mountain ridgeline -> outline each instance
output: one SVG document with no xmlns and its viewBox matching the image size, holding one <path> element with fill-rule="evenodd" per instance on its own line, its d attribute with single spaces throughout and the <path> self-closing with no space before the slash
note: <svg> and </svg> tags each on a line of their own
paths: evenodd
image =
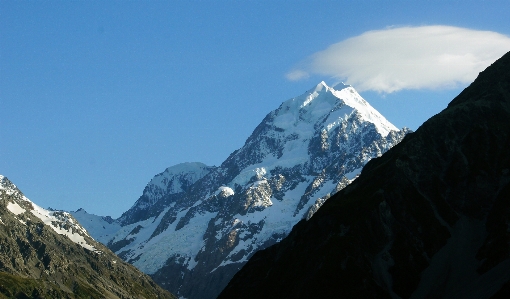
<svg viewBox="0 0 510 299">
<path fill-rule="evenodd" d="M 309 219 L 330 196 L 346 186 L 357 177 L 363 167 L 370 159 L 378 157 L 402 140 L 409 130 L 398 130 L 373 108 L 350 86 L 340 84 L 332 88 L 322 82 L 302 95 L 283 102 L 279 108 L 269 113 L 255 129 L 242 148 L 235 151 L 218 167 L 195 163 L 184 163 L 169 168 L 152 179 L 134 205 L 119 218 L 113 221 L 89 214 L 82 210 L 73 213 L 94 238 L 106 244 L 123 259 L 150 275 L 159 284 L 176 295 L 188 298 L 215 298 L 234 275 L 256 251 L 274 244 L 286 237 L 294 225 L 302 219 Z"/>
<path fill-rule="evenodd" d="M 24 196 L 16 186 L 5 177 L 0 175 L 0 298 L 141 298 L 176 298 L 155 284 L 151 278 L 120 259 L 102 244 L 93 240 L 82 226 L 68 213 L 60 211 L 51 211 L 41 208 Z"/>
<path fill-rule="evenodd" d="M 404 140 L 380 157 L 370 161 L 356 180 L 331 198 L 307 221 L 301 220 L 288 236 L 279 243 L 255 254 L 230 282 L 218 298 L 479 298 L 510 298 L 510 52 L 479 74 L 477 79 L 451 102 L 447 108 L 427 121 L 414 133 L 407 135 Z"/>
</svg>

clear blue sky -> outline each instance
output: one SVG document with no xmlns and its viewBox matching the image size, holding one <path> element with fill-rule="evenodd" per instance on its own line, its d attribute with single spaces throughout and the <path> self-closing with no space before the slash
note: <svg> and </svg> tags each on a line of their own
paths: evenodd
<svg viewBox="0 0 510 299">
<path fill-rule="evenodd" d="M 197 161 L 217 166 L 232 152 L 241 146 L 264 116 L 285 100 L 300 94 L 322 81 L 332 84 L 339 80 L 327 74 L 309 70 L 310 75 L 299 80 L 289 80 L 287 75 L 314 54 L 332 45 L 371 30 L 408 26 L 441 25 L 496 32 L 510 37 L 510 1 L 197 1 L 0 1 L 0 174 L 7 176 L 33 201 L 44 207 L 72 210 L 82 207 L 92 213 L 117 217 L 134 203 L 154 175 L 177 163 Z M 446 107 L 447 103 L 468 84 L 462 83 L 450 89 L 409 89 L 388 93 L 368 90 L 360 92 L 362 96 L 399 128 L 405 126 L 415 129 L 424 121 Z"/>
</svg>

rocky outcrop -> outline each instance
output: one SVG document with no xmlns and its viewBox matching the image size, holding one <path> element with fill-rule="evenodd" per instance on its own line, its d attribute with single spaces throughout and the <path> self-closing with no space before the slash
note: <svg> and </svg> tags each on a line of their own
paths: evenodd
<svg viewBox="0 0 510 299">
<path fill-rule="evenodd" d="M 69 213 L 60 211 L 49 211 L 39 207 L 24 196 L 18 188 L 4 176 L 0 177 L 0 297 L 5 298 L 176 298 L 155 284 L 151 278 L 116 256 L 106 247 L 92 239 L 88 234 Z"/>
<path fill-rule="evenodd" d="M 510 290 L 510 150 L 510 52 L 488 68 L 441 112 L 427 121 L 414 133 L 407 135 L 403 141 L 380 157 L 370 161 L 356 180 L 331 198 L 308 220 L 299 222 L 288 236 L 278 244 L 255 254 L 230 282 L 218 298 L 506 298 Z"/>
</svg>

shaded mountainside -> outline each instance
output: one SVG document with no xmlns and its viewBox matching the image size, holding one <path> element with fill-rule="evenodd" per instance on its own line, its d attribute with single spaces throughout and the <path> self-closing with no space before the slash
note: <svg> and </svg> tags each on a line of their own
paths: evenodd
<svg viewBox="0 0 510 299">
<path fill-rule="evenodd" d="M 218 298 L 475 298 L 508 298 L 510 289 L 510 52 L 481 73 L 475 81 L 452 101 L 445 110 L 428 120 L 414 133 L 407 135 L 403 141 L 380 157 L 372 160 L 366 165 L 358 179 L 329 199 L 310 220 L 299 222 L 288 236 L 278 244 L 256 253 L 235 276 Z"/>
<path fill-rule="evenodd" d="M 62 211 L 49 211 L 41 208 L 25 197 L 17 187 L 5 177 L 0 175 L 0 298 L 176 298 L 155 284 L 150 277 L 142 273 L 131 265 L 124 262 L 103 245 L 93 240 L 70 214 Z"/>
<path fill-rule="evenodd" d="M 158 283 L 175 294 L 187 298 L 215 298 L 233 276 L 257 250 L 265 248 L 284 238 L 299 220 L 311 217 L 328 198 L 356 178 L 365 164 L 371 159 L 377 157 L 402 140 L 408 129 L 399 130 L 372 107 L 350 86 L 342 84 L 331 87 L 322 82 L 303 94 L 285 101 L 275 110 L 269 113 L 255 129 L 242 148 L 235 151 L 218 167 L 210 167 L 200 163 L 185 163 L 173 166 L 153 178 L 133 207 L 112 223 L 81 211 L 73 214 L 97 240 L 101 240 L 122 258 L 151 276 Z"/>
</svg>

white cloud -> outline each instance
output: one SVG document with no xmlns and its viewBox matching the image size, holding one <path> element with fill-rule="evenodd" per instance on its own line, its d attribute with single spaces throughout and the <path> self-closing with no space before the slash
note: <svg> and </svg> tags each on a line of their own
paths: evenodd
<svg viewBox="0 0 510 299">
<path fill-rule="evenodd" d="M 357 36 L 332 45 L 323 51 L 314 54 L 304 63 L 305 67 L 291 71 L 286 75 L 288 80 L 299 80 L 305 78 L 312 73 L 330 76 L 352 85 L 359 91 L 372 90 L 384 93 L 389 93 L 404 89 L 437 89 L 448 88 L 473 81 L 479 73 L 504 54 L 510 50 L 510 37 L 498 33 L 489 31 L 481 31 L 449 26 L 422 26 L 420 27 L 410 27 L 390 28 L 383 30 L 369 31 Z"/>
<path fill-rule="evenodd" d="M 286 74 L 286 78 L 291 81 L 295 81 L 303 79 L 310 77 L 309 76 L 308 72 L 302 70 L 296 69 L 292 71 L 291 71 Z"/>
</svg>

